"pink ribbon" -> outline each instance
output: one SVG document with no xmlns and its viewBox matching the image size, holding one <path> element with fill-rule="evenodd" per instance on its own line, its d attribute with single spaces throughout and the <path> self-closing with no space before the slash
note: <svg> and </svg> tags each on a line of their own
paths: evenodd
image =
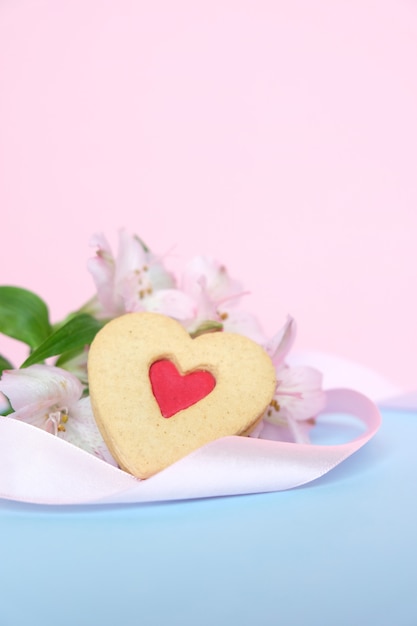
<svg viewBox="0 0 417 626">
<path fill-rule="evenodd" d="M 337 445 L 310 445 L 234 436 L 217 440 L 197 450 L 163 471 L 146 480 L 141 481 L 70 444 L 41 430 L 19 421 L 5 417 L 0 417 L 0 498 L 40 504 L 82 504 L 146 502 L 268 492 L 290 489 L 310 482 L 327 473 L 360 448 L 376 433 L 381 423 L 380 414 L 375 404 L 365 396 L 352 390 L 327 390 L 327 405 L 324 413 L 347 413 L 359 419 L 366 430 L 351 442 Z"/>
</svg>

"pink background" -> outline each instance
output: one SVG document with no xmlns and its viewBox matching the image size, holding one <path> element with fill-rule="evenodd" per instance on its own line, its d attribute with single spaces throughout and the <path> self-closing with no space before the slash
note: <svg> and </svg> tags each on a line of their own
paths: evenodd
<svg viewBox="0 0 417 626">
<path fill-rule="evenodd" d="M 0 145 L 1 266 L 0 283 L 17 284 L 35 290 L 49 302 L 54 321 L 84 302 L 92 293 L 92 282 L 85 268 L 90 234 L 103 230 L 115 244 L 120 226 L 136 232 L 157 252 L 166 253 L 171 268 L 180 268 L 189 256 L 203 252 L 215 256 L 251 291 L 246 307 L 258 314 L 266 330 L 273 333 L 291 312 L 299 324 L 297 348 L 327 351 L 361 362 L 406 388 L 416 387 L 417 259 L 417 3 L 405 0 L 353 1 L 178 1 L 76 0 L 68 3 L 51 0 L 2 0 L 0 7 Z M 0 353 L 8 350 L 9 342 L 0 337 Z"/>
</svg>

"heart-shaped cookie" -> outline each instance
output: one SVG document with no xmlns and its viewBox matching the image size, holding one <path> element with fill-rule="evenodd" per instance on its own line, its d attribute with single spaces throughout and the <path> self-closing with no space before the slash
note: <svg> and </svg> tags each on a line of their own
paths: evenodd
<svg viewBox="0 0 417 626">
<path fill-rule="evenodd" d="M 260 346 L 244 336 L 232 333 L 220 332 L 205 334 L 193 339 L 179 323 L 168 317 L 154 313 L 132 313 L 114 319 L 98 333 L 90 348 L 88 366 L 90 397 L 96 421 L 111 452 L 122 468 L 140 478 L 148 477 L 178 460 L 204 444 L 223 436 L 248 434 L 260 419 L 273 396 L 276 384 L 275 371 L 269 356 Z"/>
</svg>

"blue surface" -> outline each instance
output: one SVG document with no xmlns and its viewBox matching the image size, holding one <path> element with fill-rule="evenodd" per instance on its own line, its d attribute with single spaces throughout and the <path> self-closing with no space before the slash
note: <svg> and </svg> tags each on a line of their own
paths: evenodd
<svg viewBox="0 0 417 626">
<path fill-rule="evenodd" d="M 122 626 L 213 625 L 356 626 L 360 625 L 415 626 L 417 622 L 417 521 L 416 498 L 417 460 L 417 414 L 384 410 L 382 427 L 375 439 L 331 473 L 308 486 L 287 492 L 148 505 L 55 508 L 33 506 L 0 501 L 0 626 L 73 626 L 118 624 Z"/>
</svg>

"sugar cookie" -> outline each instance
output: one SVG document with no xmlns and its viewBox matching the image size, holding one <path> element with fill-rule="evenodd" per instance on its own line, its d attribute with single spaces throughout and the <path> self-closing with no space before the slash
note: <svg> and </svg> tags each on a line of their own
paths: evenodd
<svg viewBox="0 0 417 626">
<path fill-rule="evenodd" d="M 220 332 L 205 334 L 193 339 L 177 321 L 158 313 L 130 313 L 114 319 L 98 333 L 90 348 L 88 367 L 90 397 L 96 421 L 111 452 L 122 468 L 139 478 L 147 478 L 207 443 L 223 436 L 248 434 L 260 419 L 273 396 L 276 384 L 275 371 L 269 356 L 259 345 L 239 334 Z"/>
</svg>

